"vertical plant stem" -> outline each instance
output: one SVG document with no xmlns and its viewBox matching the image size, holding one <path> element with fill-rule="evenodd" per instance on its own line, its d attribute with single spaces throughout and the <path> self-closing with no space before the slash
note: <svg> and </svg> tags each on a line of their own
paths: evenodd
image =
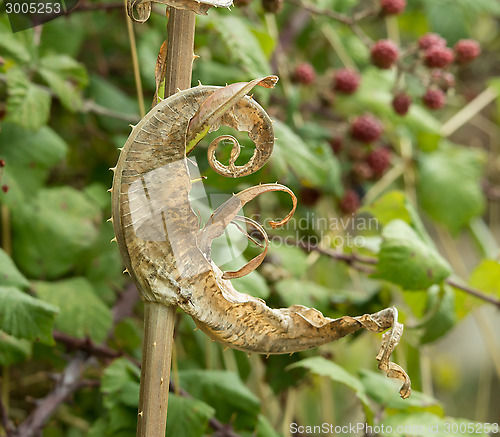
<svg viewBox="0 0 500 437">
<path fill-rule="evenodd" d="M 170 8 L 169 12 L 167 52 L 167 64 L 165 82 L 165 98 L 176 93 L 178 89 L 184 90 L 191 87 L 192 64 L 194 59 L 194 54 L 195 12 Z"/>
<path fill-rule="evenodd" d="M 132 20 L 126 15 L 127 31 L 129 39 L 133 66 L 134 76 L 139 106 L 140 115 L 142 118 L 145 114 L 145 108 L 139 65 L 135 37 Z M 127 8 L 127 0 L 124 0 L 125 4 L 125 11 Z"/>
<path fill-rule="evenodd" d="M 156 302 L 145 302 L 145 310 L 143 350 L 138 420 L 137 437 L 165 437 L 170 374 L 176 306 L 168 307 Z M 179 10 L 169 8 L 168 39 L 165 82 L 165 98 L 175 93 L 178 88 L 183 89 L 190 88 L 191 82 L 195 27 L 195 12 Z"/>
<path fill-rule="evenodd" d="M 141 371 L 141 379 L 137 433 L 137 437 L 165 437 L 168 397 L 173 336 L 176 307 L 162 305 L 155 302 L 145 302 L 143 353 Z"/>
</svg>

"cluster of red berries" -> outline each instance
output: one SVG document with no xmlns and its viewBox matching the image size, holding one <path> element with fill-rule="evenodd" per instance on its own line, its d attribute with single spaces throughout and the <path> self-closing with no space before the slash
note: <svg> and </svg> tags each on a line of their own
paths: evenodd
<svg viewBox="0 0 500 437">
<path fill-rule="evenodd" d="M 454 62 L 458 65 L 464 65 L 472 61 L 479 56 L 481 51 L 479 43 L 470 39 L 465 39 L 458 41 L 453 48 L 446 47 L 446 40 L 439 35 L 432 33 L 427 33 L 418 40 L 418 48 L 423 64 L 430 70 L 429 83 L 425 93 L 422 97 L 423 104 L 429 109 L 434 110 L 442 108 L 446 103 L 446 92 L 455 86 L 455 76 L 450 72 L 445 70 Z M 393 108 L 396 113 L 403 116 L 407 113 L 412 102 L 411 97 L 407 94 L 400 91 L 394 97 L 392 101 Z"/>
<path fill-rule="evenodd" d="M 355 183 L 361 183 L 366 181 L 379 179 L 387 170 L 390 166 L 391 162 L 391 151 L 386 147 L 380 146 L 373 149 L 367 153 L 354 146 L 353 153 L 357 159 L 353 162 L 351 170 L 351 176 Z M 339 202 L 339 206 L 344 213 L 353 213 L 359 208 L 361 201 L 360 196 L 356 190 L 351 189 L 347 189 Z"/>
<path fill-rule="evenodd" d="M 348 129 L 349 137 L 356 141 L 350 142 L 346 151 L 347 157 L 352 164 L 350 170 L 350 179 L 354 185 L 362 183 L 369 180 L 377 180 L 387 171 L 391 163 L 391 152 L 387 147 L 376 145 L 376 143 L 381 137 L 383 133 L 383 125 L 381 121 L 372 114 L 363 114 L 353 119 L 350 124 Z M 354 190 L 348 189 L 340 200 L 339 205 L 342 211 L 346 213 L 352 213 L 360 206 L 360 195 Z M 329 140 L 330 146 L 333 152 L 337 155 L 341 154 L 344 148 L 344 139 L 339 136 L 335 136 Z"/>
</svg>

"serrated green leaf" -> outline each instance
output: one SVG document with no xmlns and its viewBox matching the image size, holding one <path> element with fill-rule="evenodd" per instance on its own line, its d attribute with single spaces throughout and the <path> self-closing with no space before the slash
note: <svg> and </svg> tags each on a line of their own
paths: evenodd
<svg viewBox="0 0 500 437">
<path fill-rule="evenodd" d="M 59 308 L 55 306 L 33 297 L 13 287 L 0 287 L 0 330 L 19 338 L 23 338 L 29 340 L 37 340 L 47 344 L 53 344 L 52 331 L 55 318 Z"/>
<path fill-rule="evenodd" d="M 217 418 L 223 422 L 234 420 L 242 422 L 249 426 L 255 426 L 260 407 L 259 399 L 247 388 L 239 378 L 237 374 L 228 371 L 208 370 L 184 370 L 179 372 L 179 377 L 180 385 L 196 398 L 202 400 L 216 409 Z"/>
<path fill-rule="evenodd" d="M 187 437 L 198 437 L 206 434 L 208 422 L 215 414 L 215 410 L 209 405 L 197 399 L 176 396 L 174 392 L 169 395 L 168 415 L 166 437 L 176 437 L 180 436 Z"/>
<path fill-rule="evenodd" d="M 450 275 L 451 269 L 448 264 L 435 249 L 423 242 L 412 228 L 404 221 L 397 219 L 390 222 L 382 231 L 383 240 L 379 254 L 379 261 L 377 265 L 377 271 L 372 277 L 384 279 L 399 285 L 406 290 L 422 290 L 440 282 Z"/>
<path fill-rule="evenodd" d="M 358 398 L 365 406 L 369 408 L 369 402 L 365 392 L 365 388 L 359 379 L 345 370 L 345 369 L 337 364 L 322 357 L 314 357 L 310 358 L 307 358 L 291 365 L 286 368 L 291 369 L 299 367 L 302 367 L 307 369 L 313 373 L 318 375 L 330 378 L 334 381 L 339 382 L 347 386 L 353 390 Z"/>
<path fill-rule="evenodd" d="M 8 366 L 25 361 L 31 354 L 31 343 L 26 340 L 13 337 L 2 331 L 0 331 L 0 366 Z"/>
<path fill-rule="evenodd" d="M 12 286 L 20 288 L 28 288 L 30 284 L 28 280 L 24 277 L 10 257 L 4 250 L 0 248 L 0 286 Z"/>
<path fill-rule="evenodd" d="M 48 91 L 31 82 L 26 74 L 19 68 L 15 67 L 7 70 L 7 80 L 8 94 L 5 121 L 13 123 L 31 130 L 37 130 L 47 123 L 50 115 L 51 97 Z"/>
<path fill-rule="evenodd" d="M 72 279 L 63 280 L 56 282 L 38 282 L 34 283 L 34 288 L 42 300 L 58 306 L 60 310 L 55 322 L 55 328 L 74 337 L 83 338 L 89 337 L 97 343 L 103 342 L 112 326 L 112 317 L 110 309 L 96 296 L 89 281 L 85 278 L 70 278 Z"/>
<path fill-rule="evenodd" d="M 81 109 L 83 104 L 83 99 L 80 90 L 88 84 L 88 76 L 85 67 L 67 55 L 48 55 L 40 60 L 40 67 L 38 72 L 43 79 L 49 86 L 65 107 L 73 112 Z"/>
<path fill-rule="evenodd" d="M 9 192 L 0 195 L 1 202 L 13 207 L 23 202 L 30 197 L 34 197 L 48 175 L 48 169 L 62 160 L 66 154 L 68 148 L 66 144 L 51 128 L 45 126 L 34 132 L 10 123 L 3 123 L 0 132 L 0 158 L 6 162 L 3 172 L 2 182 L 9 186 Z"/>
<path fill-rule="evenodd" d="M 452 232 L 456 232 L 469 223 L 470 219 L 481 214 L 485 206 L 484 196 L 480 184 L 484 163 L 484 154 L 477 149 L 473 149 L 456 146 L 446 145 L 435 152 L 421 155 L 418 161 L 418 168 L 417 191 L 419 203 L 424 210 L 435 220 L 446 225 Z"/>
<path fill-rule="evenodd" d="M 39 191 L 37 197 L 31 202 L 20 205 L 13 211 L 12 218 L 13 228 L 17 238 L 13 240 L 13 258 L 23 271 L 33 278 L 56 278 L 68 272 L 77 264 L 82 253 L 93 244 L 98 234 L 95 223 L 100 221 L 100 212 L 97 206 L 93 203 L 82 193 L 70 187 L 44 189 Z"/>
</svg>

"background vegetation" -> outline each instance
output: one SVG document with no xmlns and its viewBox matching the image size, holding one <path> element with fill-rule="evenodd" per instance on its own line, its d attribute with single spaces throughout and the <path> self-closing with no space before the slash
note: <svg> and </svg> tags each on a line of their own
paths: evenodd
<svg viewBox="0 0 500 437">
<path fill-rule="evenodd" d="M 454 432 L 431 435 L 471 435 L 462 427 L 471 421 L 499 423 L 500 344 L 499 340 L 500 270 L 498 245 L 500 216 L 498 97 L 499 93 L 500 2 L 492 0 L 410 0 L 402 15 L 381 15 L 379 1 L 325 0 L 310 2 L 240 1 L 232 11 L 215 9 L 197 20 L 193 84 L 221 85 L 276 73 L 281 77 L 276 90 L 256 90 L 255 96 L 276 121 L 276 149 L 265 169 L 238 181 L 220 177 L 209 169 L 204 148 L 195 151 L 209 194 L 230 193 L 260 182 L 280 181 L 300 196 L 295 223 L 308 223 L 303 229 L 289 227 L 272 235 L 292 237 L 296 244 L 274 244 L 260 269 L 234 283 L 239 290 L 265 299 L 273 307 L 301 304 L 315 307 L 328 316 L 357 315 L 396 305 L 406 331 L 394 357 L 410 374 L 415 392 L 406 402 L 398 398 L 398 387 L 377 370 L 375 358 L 380 338 L 367 332 L 294 356 L 248 356 L 211 342 L 184 313 L 178 313 L 167 436 L 290 436 L 290 422 L 306 425 L 364 423 L 371 424 L 458 424 Z M 0 281 L 1 434 L 29 436 L 135 436 L 142 329 L 142 306 L 111 240 L 109 187 L 119 151 L 140 114 L 130 48 L 138 53 L 145 106 L 153 100 L 155 59 L 166 34 L 164 7 L 156 6 L 148 23 L 134 26 L 136 46 L 128 38 L 123 3 L 83 0 L 65 16 L 32 29 L 12 34 L 6 15 L 0 16 L 0 163 L 2 167 Z M 446 67 L 457 83 L 440 96 L 447 104 L 435 111 L 422 98 L 428 88 L 446 88 L 425 64 L 425 53 L 417 49 L 417 40 L 428 31 L 439 33 L 451 48 L 461 39 L 472 38 L 482 43 L 482 56 L 467 65 Z M 246 208 L 246 215 L 266 219 L 284 216 L 289 200 L 278 194 L 263 196 Z M 393 68 L 381 69 L 373 64 L 372 42 L 389 38 L 399 47 L 399 59 Z M 368 113 L 377 118 L 374 138 L 367 143 L 353 138 L 355 117 Z M 360 85 L 352 95 L 336 86 L 334 76 L 345 67 L 359 72 Z M 414 99 L 407 116 L 397 115 L 390 103 L 402 91 Z M 378 220 L 372 229 L 352 228 L 353 216 Z M 224 269 L 243 265 L 257 250 L 253 245 Z M 353 235 L 363 236 L 366 245 L 340 244 Z M 222 240 L 215 252 L 223 260 L 227 247 Z M 487 429 L 479 426 L 475 435 L 487 435 Z M 248 142 L 242 161 L 253 152 Z M 335 226 L 320 227 L 326 217 Z M 365 16 L 359 23 L 344 18 Z"/>
</svg>

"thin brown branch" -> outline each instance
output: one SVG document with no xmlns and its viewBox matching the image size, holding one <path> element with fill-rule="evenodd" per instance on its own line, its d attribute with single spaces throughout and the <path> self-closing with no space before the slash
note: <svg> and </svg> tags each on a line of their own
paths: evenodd
<svg viewBox="0 0 500 437">
<path fill-rule="evenodd" d="M 461 284 L 452 279 L 446 279 L 446 283 L 453 287 L 463 291 L 468 294 L 485 301 L 494 305 L 500 308 L 500 301 L 493 296 L 487 294 L 483 292 L 463 284 Z"/>
<path fill-rule="evenodd" d="M 302 0 L 289 0 L 289 2 L 316 16 L 326 16 L 348 26 L 352 31 L 365 45 L 370 46 L 372 41 L 361 28 L 358 23 L 361 20 L 377 13 L 376 9 L 370 8 L 360 12 L 352 17 L 335 11 L 330 9 L 321 9 L 314 6 L 305 4 Z"/>
<path fill-rule="evenodd" d="M 354 253 L 349 254 L 334 250 L 330 249 L 322 248 L 319 246 L 307 243 L 300 241 L 293 241 L 287 240 L 287 241 L 309 252 L 314 251 L 328 256 L 334 259 L 343 261 L 349 264 L 354 264 L 352 263 L 358 262 L 366 264 L 374 265 L 378 262 L 376 258 L 370 257 L 365 256 Z"/>
<path fill-rule="evenodd" d="M 72 393 L 78 389 L 80 382 L 80 378 L 84 368 L 87 358 L 86 354 L 80 352 L 71 359 L 65 369 L 59 377 L 55 387 L 46 397 L 37 402 L 37 406 L 33 412 L 22 422 L 13 435 L 20 437 L 34 437 L 38 435 L 45 424 L 58 408 Z"/>
<path fill-rule="evenodd" d="M 348 254 L 329 249 L 322 248 L 316 245 L 313 245 L 299 241 L 291 242 L 288 239 L 287 241 L 309 252 L 314 251 L 330 257 L 331 258 L 345 262 L 349 265 L 357 270 L 367 274 L 373 274 L 374 270 L 361 264 L 365 264 L 376 265 L 378 261 L 376 258 L 368 257 L 352 253 Z M 473 288 L 463 284 L 459 283 L 452 279 L 449 278 L 444 281 L 449 285 L 477 298 L 494 305 L 500 308 L 500 300 L 479 290 Z"/>
</svg>

